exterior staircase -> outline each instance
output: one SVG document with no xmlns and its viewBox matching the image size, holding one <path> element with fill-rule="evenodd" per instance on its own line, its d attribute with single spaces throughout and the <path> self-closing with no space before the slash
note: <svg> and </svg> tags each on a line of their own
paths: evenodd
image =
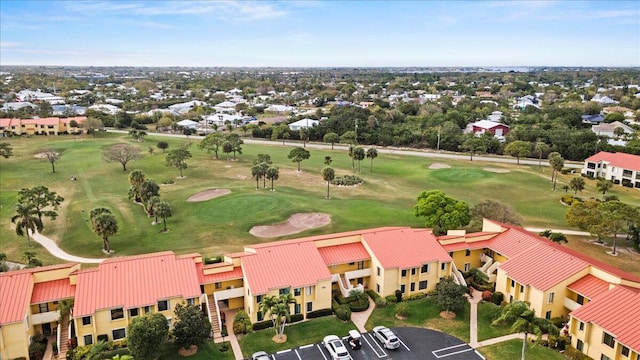
<svg viewBox="0 0 640 360">
<path fill-rule="evenodd" d="M 58 349 L 59 350 L 58 357 L 60 359 L 65 359 L 68 351 L 69 333 L 69 315 L 62 318 L 62 322 L 60 325 L 60 330 L 58 338 L 59 338 Z"/>
<path fill-rule="evenodd" d="M 218 310 L 216 306 L 216 302 L 212 294 L 207 294 L 209 318 L 212 326 L 212 330 L 214 338 L 219 337 L 221 332 L 220 325 L 218 318 L 219 317 Z"/>
</svg>

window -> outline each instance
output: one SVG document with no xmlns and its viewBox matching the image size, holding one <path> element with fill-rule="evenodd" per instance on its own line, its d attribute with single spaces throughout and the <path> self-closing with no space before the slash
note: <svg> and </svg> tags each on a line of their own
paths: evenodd
<svg viewBox="0 0 640 360">
<path fill-rule="evenodd" d="M 406 277 L 407 275 L 407 270 L 405 269 L 401 271 L 401 275 L 402 277 Z"/>
<path fill-rule="evenodd" d="M 548 303 L 553 303 L 554 299 L 554 293 L 552 292 L 551 291 L 548 295 Z"/>
<path fill-rule="evenodd" d="M 308 295 L 312 295 L 313 291 L 313 286 L 309 286 L 305 289 L 307 289 L 306 294 Z"/>
<path fill-rule="evenodd" d="M 427 288 L 427 281 L 420 281 L 419 284 L 419 290 L 423 290 Z"/>
<path fill-rule="evenodd" d="M 510 303 L 513 302 L 513 295 L 509 295 L 509 301 Z"/>
<path fill-rule="evenodd" d="M 465 256 L 470 256 L 471 252 L 468 248 L 465 252 Z"/>
<path fill-rule="evenodd" d="M 83 326 L 90 325 L 91 323 L 91 318 L 90 316 L 86 316 L 82 318 L 82 324 Z"/>
<path fill-rule="evenodd" d="M 578 295 L 577 298 L 577 303 L 581 305 L 585 304 L 584 303 L 584 297 L 582 295 Z"/>
<path fill-rule="evenodd" d="M 464 266 L 464 272 L 469 272 L 470 268 L 470 263 L 465 263 Z"/>
<path fill-rule="evenodd" d="M 582 352 L 583 350 L 584 344 L 582 340 L 579 339 L 577 340 L 576 349 Z"/>
<path fill-rule="evenodd" d="M 262 299 L 263 299 L 263 295 L 257 295 L 256 297 L 256 301 L 258 304 L 261 303 Z"/>
<path fill-rule="evenodd" d="M 294 291 L 294 296 L 300 296 L 301 294 L 301 288 L 295 288 Z"/>
<path fill-rule="evenodd" d="M 549 320 L 550 318 L 551 320 L 551 311 L 547 311 L 545 315 L 545 318 Z"/>
<path fill-rule="evenodd" d="M 313 311 L 313 303 L 311 302 L 307 302 L 306 305 L 306 311 L 309 312 Z"/>
<path fill-rule="evenodd" d="M 520 293 L 524 293 L 525 286 L 523 285 L 521 285 L 520 288 Z"/>
<path fill-rule="evenodd" d="M 441 269 L 442 271 L 446 270 L 447 265 L 446 263 L 442 263 L 441 265 Z"/>
<path fill-rule="evenodd" d="M 301 312 L 301 304 L 296 303 L 294 306 L 294 314 L 300 314 Z"/>
<path fill-rule="evenodd" d="M 515 281 L 513 280 L 511 280 L 511 287 L 515 287 Z"/>
<path fill-rule="evenodd" d="M 423 265 L 422 265 L 421 269 L 421 273 L 428 273 L 429 271 L 429 265 L 427 264 Z"/>
<path fill-rule="evenodd" d="M 585 323 L 581 321 L 579 323 L 579 329 L 580 331 L 584 331 L 584 327 Z"/>
<path fill-rule="evenodd" d="M 453 252 L 449 252 L 449 256 L 452 257 L 453 257 Z"/>
<path fill-rule="evenodd" d="M 379 295 L 380 291 L 380 285 L 378 284 L 376 284 L 376 291 Z"/>
<path fill-rule="evenodd" d="M 49 311 L 48 307 L 48 303 L 41 303 L 43 304 L 39 304 L 39 313 L 44 313 Z"/>
<path fill-rule="evenodd" d="M 607 356 L 603 354 L 601 354 L 601 358 L 599 359 L 604 360 L 613 360 Z"/>
<path fill-rule="evenodd" d="M 84 335 L 83 340 L 84 338 L 84 344 L 85 346 L 94 344 L 93 343 L 93 337 L 90 333 L 89 335 Z"/>
<path fill-rule="evenodd" d="M 416 268 L 412 268 L 411 271 L 411 275 L 416 275 Z"/>
<path fill-rule="evenodd" d="M 403 293 L 404 294 L 406 290 L 406 286 L 407 285 L 403 284 L 400 286 L 400 290 L 402 294 Z"/>
<path fill-rule="evenodd" d="M 630 351 L 629 348 L 623 345 L 621 349 L 621 354 L 626 357 L 630 357 L 629 356 Z"/>
<path fill-rule="evenodd" d="M 129 309 L 129 316 L 131 317 L 135 317 L 139 315 L 139 309 L 137 308 L 131 308 L 133 309 Z"/>
<path fill-rule="evenodd" d="M 121 339 L 126 337 L 126 332 L 124 328 L 120 328 L 122 329 L 116 329 L 112 331 L 112 335 L 114 341 L 115 340 Z"/>
<path fill-rule="evenodd" d="M 187 300 L 187 305 L 192 306 L 196 305 L 195 304 L 195 298 L 190 298 L 188 299 Z"/>
<path fill-rule="evenodd" d="M 603 343 L 607 345 L 612 348 L 614 348 L 615 344 L 615 338 L 611 335 L 605 332 L 604 335 L 603 339 Z"/>
<path fill-rule="evenodd" d="M 377 267 L 377 276 L 380 276 L 381 275 L 381 271 L 380 267 Z"/>
<path fill-rule="evenodd" d="M 113 320 L 122 319 L 124 316 L 124 312 L 122 308 L 117 308 L 119 309 L 112 309 L 111 312 L 111 320 Z"/>
<path fill-rule="evenodd" d="M 215 285 L 215 289 L 221 289 L 222 287 L 222 286 L 221 282 L 216 282 Z"/>
<path fill-rule="evenodd" d="M 291 293 L 290 292 L 290 288 L 284 288 L 279 290 L 279 295 L 283 295 Z"/>
<path fill-rule="evenodd" d="M 350 261 L 349 266 L 354 266 L 355 264 L 355 262 L 351 262 Z"/>
<path fill-rule="evenodd" d="M 258 311 L 260 312 L 257 312 L 257 320 L 259 321 L 263 321 L 264 317 L 265 316 L 261 313 L 263 312 Z"/>
<path fill-rule="evenodd" d="M 364 278 L 360 277 L 358 278 L 357 279 L 357 284 L 365 285 L 364 284 L 363 279 Z"/>
<path fill-rule="evenodd" d="M 364 261 L 359 261 L 357 264 L 357 269 L 359 270 L 364 269 Z"/>
<path fill-rule="evenodd" d="M 145 314 L 150 313 L 151 311 L 151 306 L 145 306 L 144 309 Z"/>
<path fill-rule="evenodd" d="M 411 292 L 415 291 L 415 284 L 413 281 L 410 285 L 410 290 Z"/>
<path fill-rule="evenodd" d="M 168 300 L 163 300 L 158 302 L 158 311 L 165 311 L 169 309 L 169 307 Z"/>
<path fill-rule="evenodd" d="M 172 322 L 172 318 L 167 318 L 167 325 L 170 329 Z"/>
</svg>

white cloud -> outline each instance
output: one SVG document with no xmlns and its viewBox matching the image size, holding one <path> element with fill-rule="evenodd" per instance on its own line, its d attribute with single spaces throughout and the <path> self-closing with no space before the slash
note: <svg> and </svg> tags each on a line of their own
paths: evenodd
<svg viewBox="0 0 640 360">
<path fill-rule="evenodd" d="M 21 47 L 22 44 L 18 42 L 2 41 L 0 41 L 0 48 L 5 49 L 10 49 L 17 48 Z"/>
</svg>

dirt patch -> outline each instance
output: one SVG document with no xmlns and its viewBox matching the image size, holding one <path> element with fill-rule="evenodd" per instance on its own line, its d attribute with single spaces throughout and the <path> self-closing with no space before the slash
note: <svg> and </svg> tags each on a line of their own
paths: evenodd
<svg viewBox="0 0 640 360">
<path fill-rule="evenodd" d="M 497 168 L 484 168 L 483 170 L 485 171 L 497 173 L 508 173 L 511 171 L 507 169 Z"/>
<path fill-rule="evenodd" d="M 193 195 L 186 200 L 189 202 L 196 202 L 205 201 L 214 198 L 226 195 L 232 192 L 230 191 L 232 190 L 224 189 L 211 189 L 209 190 L 203 191 Z"/>
<path fill-rule="evenodd" d="M 447 164 L 439 163 L 434 163 L 429 166 L 429 169 L 446 169 L 451 168 L 451 166 Z"/>
<path fill-rule="evenodd" d="M 189 349 L 182 348 L 178 350 L 178 354 L 181 356 L 186 357 L 191 356 L 197 353 L 198 347 L 197 345 L 193 345 L 188 348 Z"/>
<path fill-rule="evenodd" d="M 251 234 L 257 237 L 266 238 L 270 238 L 294 234 L 310 229 L 322 227 L 331 223 L 331 219 L 330 215 L 322 213 L 299 213 L 293 215 L 285 222 L 273 225 L 261 226 L 254 226 L 250 231 Z"/>
<path fill-rule="evenodd" d="M 443 311 L 439 313 L 440 317 L 444 319 L 451 320 L 455 318 L 456 316 L 457 315 L 453 312 Z"/>
<path fill-rule="evenodd" d="M 284 343 L 287 341 L 287 336 L 286 334 L 282 334 L 279 338 L 278 335 L 274 335 L 272 338 L 272 341 L 279 344 Z"/>
<path fill-rule="evenodd" d="M 46 159 L 48 158 L 48 154 L 44 152 L 43 153 L 39 153 L 34 155 L 34 157 L 35 157 L 39 159 Z M 59 155 L 59 153 L 55 152 L 55 155 Z"/>
</svg>

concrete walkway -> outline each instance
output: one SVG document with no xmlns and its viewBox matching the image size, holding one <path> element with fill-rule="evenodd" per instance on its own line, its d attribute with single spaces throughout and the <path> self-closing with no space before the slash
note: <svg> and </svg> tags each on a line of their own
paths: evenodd
<svg viewBox="0 0 640 360">
<path fill-rule="evenodd" d="M 351 320 L 356 326 L 359 332 L 363 333 L 367 332 L 365 325 L 370 315 L 375 308 L 375 302 L 369 297 L 369 307 L 367 310 L 360 312 L 352 312 Z"/>
<path fill-rule="evenodd" d="M 33 240 L 41 245 L 54 256 L 60 259 L 71 262 L 87 263 L 91 263 L 95 264 L 103 262 L 105 259 L 84 258 L 68 254 L 58 247 L 58 245 L 51 239 L 37 232 L 31 234 L 32 241 Z"/>
<path fill-rule="evenodd" d="M 477 333 L 477 312 L 478 304 L 482 299 L 482 292 L 474 289 L 471 295 L 468 299 L 470 306 L 470 346 L 474 348 L 478 348 Z"/>
</svg>

